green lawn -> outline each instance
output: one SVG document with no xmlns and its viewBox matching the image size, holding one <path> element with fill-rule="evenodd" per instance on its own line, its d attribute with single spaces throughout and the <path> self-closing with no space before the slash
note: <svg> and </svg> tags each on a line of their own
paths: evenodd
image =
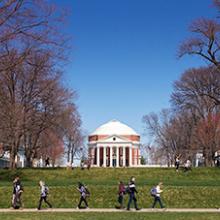
<svg viewBox="0 0 220 220">
<path fill-rule="evenodd" d="M 135 176 L 136 180 L 138 193 L 137 197 L 139 206 L 145 208 L 151 207 L 152 199 L 149 193 L 151 186 L 160 181 L 164 181 L 164 190 L 162 198 L 167 208 L 213 208 L 220 207 L 220 169 L 216 168 L 197 168 L 187 174 L 182 172 L 176 173 L 174 169 L 162 168 L 131 168 L 113 169 L 95 168 L 90 170 L 83 170 L 77 169 L 73 170 L 59 169 L 20 169 L 16 171 L 0 170 L 0 208 L 5 208 L 10 207 L 10 203 L 12 190 L 12 180 L 18 173 L 24 186 L 23 201 L 24 207 L 31 208 L 36 207 L 39 199 L 39 193 L 38 182 L 42 179 L 49 185 L 50 189 L 49 199 L 55 208 L 65 207 L 68 208 L 77 206 L 79 194 L 75 188 L 78 181 L 84 182 L 88 187 L 91 193 L 89 200 L 90 207 L 99 208 L 105 207 L 110 208 L 114 207 L 117 201 L 117 185 L 119 180 L 123 180 L 126 184 L 131 176 Z M 127 195 L 126 200 L 127 203 Z"/>
<path fill-rule="evenodd" d="M 112 214 L 106 213 L 19 213 L 14 214 L 16 213 L 1 214 L 0 212 L 0 219 L 9 220 L 46 220 L 73 220 L 71 219 L 78 220 L 95 220 L 93 219 L 100 220 L 145 220 L 197 220 L 219 220 L 220 216 L 219 214 L 189 213 L 110 213 Z"/>
</svg>

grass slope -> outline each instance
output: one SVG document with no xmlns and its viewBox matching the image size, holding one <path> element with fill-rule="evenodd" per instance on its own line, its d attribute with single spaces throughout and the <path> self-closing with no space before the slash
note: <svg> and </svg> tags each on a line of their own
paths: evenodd
<svg viewBox="0 0 220 220">
<path fill-rule="evenodd" d="M 111 215 L 108 213 L 54 213 L 15 213 L 0 214 L 0 219 L 9 220 L 43 220 L 73 220 L 71 219 L 78 220 L 116 220 L 120 219 L 121 220 L 149 220 L 147 219 L 154 220 L 168 220 L 172 219 L 179 220 L 219 220 L 219 214 L 189 213 L 134 213 L 111 213 Z"/>
<path fill-rule="evenodd" d="M 164 191 L 161 197 L 165 203 L 166 207 L 179 208 L 213 208 L 220 207 L 220 169 L 216 168 L 195 168 L 192 172 L 184 173 L 182 172 L 176 173 L 174 169 L 162 168 L 130 168 L 114 169 L 94 168 L 88 171 L 77 169 L 73 170 L 59 169 L 20 169 L 16 171 L 0 170 L 0 208 L 5 208 L 10 207 L 10 203 L 12 190 L 12 181 L 15 176 L 19 175 L 24 186 L 25 191 L 23 194 L 23 199 L 24 207 L 31 208 L 36 207 L 39 199 L 39 191 L 38 184 L 39 180 L 44 180 L 50 188 L 50 192 L 49 199 L 54 207 L 76 207 L 79 199 L 79 194 L 75 188 L 78 181 L 84 182 L 88 187 L 91 192 L 91 196 L 89 202 L 90 207 L 99 208 L 105 207 L 107 208 L 114 207 L 117 201 L 117 186 L 119 179 L 127 183 L 131 176 L 135 176 L 137 185 L 138 195 L 137 194 L 139 207 L 149 208 L 152 203 L 152 199 L 149 193 L 151 186 L 160 181 L 164 181 Z M 127 195 L 125 201 L 127 204 Z"/>
</svg>

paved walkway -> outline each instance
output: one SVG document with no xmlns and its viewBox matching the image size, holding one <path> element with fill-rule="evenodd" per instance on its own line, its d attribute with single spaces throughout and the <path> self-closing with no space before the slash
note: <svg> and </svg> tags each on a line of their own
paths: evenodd
<svg viewBox="0 0 220 220">
<path fill-rule="evenodd" d="M 131 209 L 131 211 L 127 211 L 126 209 L 122 210 L 118 209 L 104 208 L 95 208 L 83 209 L 63 208 L 59 208 L 45 209 L 39 210 L 31 208 L 29 209 L 26 208 L 17 210 L 11 209 L 0 209 L 0 213 L 6 213 L 25 212 L 61 212 L 59 213 L 66 212 L 101 212 L 99 213 L 106 212 L 142 212 L 146 213 L 161 212 L 191 212 L 210 213 L 220 213 L 220 208 L 213 209 L 209 208 L 175 208 L 159 209 L 155 209 L 147 208 L 149 209 L 144 208 L 138 211 L 134 210 L 136 209 Z"/>
</svg>

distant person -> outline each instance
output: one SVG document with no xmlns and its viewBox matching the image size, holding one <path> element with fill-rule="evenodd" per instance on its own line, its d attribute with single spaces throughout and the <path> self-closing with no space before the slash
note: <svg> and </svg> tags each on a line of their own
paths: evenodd
<svg viewBox="0 0 220 220">
<path fill-rule="evenodd" d="M 158 201 L 159 203 L 161 208 L 164 208 L 164 206 L 161 200 L 161 196 L 159 195 L 164 191 L 160 188 L 162 188 L 163 184 L 161 181 L 157 186 L 153 187 L 151 191 L 151 195 L 154 197 L 154 201 L 152 207 L 153 209 Z"/>
<path fill-rule="evenodd" d="M 13 184 L 13 188 L 12 203 L 12 207 L 15 209 L 19 209 L 22 205 L 21 196 L 23 192 L 23 187 L 21 183 L 20 178 L 18 176 L 14 179 Z"/>
<path fill-rule="evenodd" d="M 191 165 L 191 161 L 189 159 L 185 162 L 184 167 L 184 172 L 186 172 L 190 170 L 192 170 Z"/>
<path fill-rule="evenodd" d="M 45 161 L 45 165 L 46 167 L 50 167 L 50 158 L 48 156 Z"/>
<path fill-rule="evenodd" d="M 123 200 L 124 202 L 124 196 L 126 192 L 126 189 L 124 184 L 121 180 L 119 183 L 118 190 L 118 202 L 120 205 L 115 207 L 118 209 L 124 209 L 124 205 Z"/>
<path fill-rule="evenodd" d="M 81 209 L 86 208 L 88 208 L 87 196 L 88 198 L 90 195 L 90 193 L 86 186 L 80 182 L 78 183 L 78 187 L 77 189 L 80 193 L 81 197 L 80 198 L 79 204 L 78 204 L 77 208 Z M 82 207 L 81 205 L 83 201 L 85 205 L 85 207 Z"/>
<path fill-rule="evenodd" d="M 137 202 L 136 195 L 134 194 L 138 193 L 136 189 L 135 182 L 135 178 L 133 177 L 131 177 L 131 179 L 129 183 L 127 191 L 129 194 L 129 199 L 127 207 L 128 212 L 130 210 L 130 206 L 132 202 L 133 201 L 134 201 L 134 205 L 136 210 L 140 210 L 137 205 Z"/>
<path fill-rule="evenodd" d="M 41 181 L 39 182 L 40 190 L 40 198 L 38 206 L 38 210 L 42 209 L 41 208 L 42 202 L 43 200 L 51 209 L 52 207 L 52 206 L 47 200 L 47 198 L 49 191 L 48 185 L 47 187 L 43 181 Z"/>
<path fill-rule="evenodd" d="M 180 171 L 179 170 L 180 160 L 180 155 L 176 155 L 175 160 L 175 164 L 176 172 Z"/>
</svg>

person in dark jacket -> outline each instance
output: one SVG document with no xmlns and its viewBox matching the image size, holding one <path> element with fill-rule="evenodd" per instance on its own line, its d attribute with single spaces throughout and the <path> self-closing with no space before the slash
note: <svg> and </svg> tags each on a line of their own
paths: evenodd
<svg viewBox="0 0 220 220">
<path fill-rule="evenodd" d="M 41 181 L 39 182 L 40 190 L 40 198 L 38 206 L 38 210 L 42 209 L 41 208 L 42 203 L 43 199 L 45 203 L 51 208 L 52 208 L 52 206 L 47 200 L 47 198 L 49 191 L 48 187 L 47 187 L 43 181 Z"/>
<path fill-rule="evenodd" d="M 18 176 L 14 179 L 13 184 L 13 190 L 12 203 L 12 207 L 15 209 L 19 209 L 22 205 L 21 196 L 23 192 L 23 187 L 20 180 L 19 176 Z"/>
<path fill-rule="evenodd" d="M 134 205 L 136 210 L 140 210 L 137 205 L 137 200 L 135 194 L 138 193 L 136 189 L 135 182 L 135 178 L 133 177 L 132 176 L 128 186 L 129 199 L 127 207 L 127 210 L 130 210 L 130 206 L 132 202 L 133 201 L 134 201 Z"/>
<path fill-rule="evenodd" d="M 179 170 L 180 163 L 180 159 L 181 155 L 176 155 L 175 160 L 175 164 L 176 172 L 180 171 Z"/>
<path fill-rule="evenodd" d="M 119 182 L 118 191 L 118 201 L 120 205 L 121 206 L 116 206 L 117 209 L 124 209 L 123 200 L 124 200 L 124 196 L 126 192 L 125 186 L 123 182 L 121 181 Z"/>
<path fill-rule="evenodd" d="M 79 203 L 77 207 L 77 208 L 81 209 L 84 208 L 88 208 L 88 204 L 86 199 L 90 194 L 88 190 L 85 185 L 80 182 L 78 183 L 78 187 L 77 189 L 80 193 L 81 195 Z M 82 207 L 81 205 L 83 201 L 85 205 L 85 207 Z"/>
</svg>

